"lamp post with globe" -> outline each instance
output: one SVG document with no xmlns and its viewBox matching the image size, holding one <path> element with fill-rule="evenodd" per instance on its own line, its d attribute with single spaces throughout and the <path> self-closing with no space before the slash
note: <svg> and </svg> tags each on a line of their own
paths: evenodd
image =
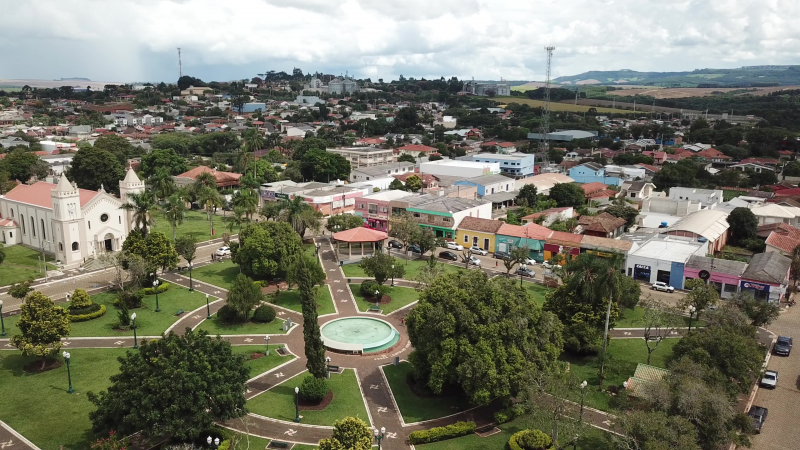
<svg viewBox="0 0 800 450">
<path fill-rule="evenodd" d="M 381 448 L 381 442 L 384 437 L 385 437 L 386 431 L 385 427 L 381 427 L 379 431 L 376 427 L 373 430 L 373 435 L 378 445 L 378 450 L 382 449 Z"/>
<path fill-rule="evenodd" d="M 68 388 L 67 393 L 70 394 L 74 393 L 75 391 L 73 388 L 71 381 L 71 377 L 70 364 L 71 354 L 65 351 L 63 351 L 62 355 L 64 358 L 65 362 L 67 366 L 68 376 Z"/>
<path fill-rule="evenodd" d="M 155 289 L 156 303 L 156 307 L 155 312 L 160 312 L 159 302 L 158 295 L 158 287 L 160 283 L 158 279 L 156 278 L 153 283 L 154 291 Z"/>
<path fill-rule="evenodd" d="M 294 421 L 299 423 L 301 420 L 301 418 L 299 414 L 299 387 L 294 387 L 295 396 L 296 416 L 294 420 Z"/>
<path fill-rule="evenodd" d="M 132 327 L 134 332 L 134 344 L 133 348 L 138 350 L 138 344 L 136 330 L 136 313 L 134 312 L 131 316 L 132 323 Z"/>
</svg>

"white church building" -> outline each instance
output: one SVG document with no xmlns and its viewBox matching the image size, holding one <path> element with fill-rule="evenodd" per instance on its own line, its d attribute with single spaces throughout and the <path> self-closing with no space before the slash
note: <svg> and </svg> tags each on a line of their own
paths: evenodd
<svg viewBox="0 0 800 450">
<path fill-rule="evenodd" d="M 57 184 L 38 182 L 31 185 L 19 185 L 4 195 L 0 195 L 0 240 L 6 246 L 19 244 L 51 255 L 66 269 L 78 268 L 89 258 L 93 258 L 106 251 L 118 252 L 132 227 L 130 213 L 120 208 L 126 202 L 129 194 L 142 192 L 146 187 L 132 169 L 128 169 L 125 179 L 120 182 L 120 199 L 108 193 L 102 187 L 98 192 L 79 188 L 62 174 Z"/>
</svg>

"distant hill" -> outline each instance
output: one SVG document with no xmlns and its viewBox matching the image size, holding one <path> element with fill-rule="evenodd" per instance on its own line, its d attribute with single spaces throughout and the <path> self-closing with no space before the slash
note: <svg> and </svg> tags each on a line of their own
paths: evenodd
<svg viewBox="0 0 800 450">
<path fill-rule="evenodd" d="M 571 85 L 632 85 L 670 87 L 758 87 L 792 85 L 800 84 L 800 65 L 790 65 L 780 66 L 747 66 L 735 69 L 700 69 L 688 72 L 640 72 L 626 69 L 613 71 L 591 71 L 576 75 L 558 77 L 553 80 L 554 84 Z"/>
<path fill-rule="evenodd" d="M 88 78 L 76 77 L 63 78 L 63 77 L 57 80 L 54 79 L 53 81 L 85 81 L 89 82 L 92 81 Z"/>
</svg>

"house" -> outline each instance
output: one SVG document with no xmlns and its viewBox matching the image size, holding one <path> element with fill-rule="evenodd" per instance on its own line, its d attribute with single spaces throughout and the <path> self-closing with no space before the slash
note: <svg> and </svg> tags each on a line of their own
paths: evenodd
<svg viewBox="0 0 800 450">
<path fill-rule="evenodd" d="M 500 174 L 500 167 L 499 163 L 482 162 L 459 160 L 444 159 L 440 160 L 420 163 L 420 172 L 437 176 L 451 176 L 460 177 L 463 179 L 473 178 L 485 175 Z"/>
<path fill-rule="evenodd" d="M 352 168 L 368 167 L 395 162 L 396 158 L 392 149 L 385 149 L 369 146 L 363 146 L 359 147 L 335 148 L 326 149 L 327 152 L 337 154 L 343 157 L 349 162 Z"/>
<path fill-rule="evenodd" d="M 452 116 L 441 116 L 436 121 L 436 125 L 440 125 L 446 129 L 454 129 L 457 124 L 457 119 Z"/>
<path fill-rule="evenodd" d="M 429 189 L 438 187 L 439 185 L 437 178 L 432 175 L 428 174 L 418 173 L 414 173 L 408 172 L 408 173 L 397 175 L 393 175 L 394 178 L 406 184 L 408 178 L 412 176 L 416 176 L 420 178 L 422 182 L 422 189 Z"/>
<path fill-rule="evenodd" d="M 516 178 L 528 177 L 534 175 L 535 171 L 534 167 L 535 157 L 533 154 L 524 154 L 520 153 L 506 154 L 480 153 L 472 156 L 472 161 L 476 162 L 495 163 L 499 164 L 500 171 Z"/>
<path fill-rule="evenodd" d="M 760 237 L 766 234 L 765 244 L 767 252 L 777 252 L 785 256 L 792 257 L 794 249 L 800 244 L 800 229 L 784 223 L 774 223 L 763 225 L 758 227 L 758 234 Z"/>
<path fill-rule="evenodd" d="M 557 231 L 553 231 L 549 237 L 545 240 L 544 253 L 544 260 L 549 261 L 555 254 L 562 254 L 569 258 L 573 258 L 580 254 L 581 242 L 584 236 L 580 234 L 575 234 Z"/>
<path fill-rule="evenodd" d="M 490 252 L 494 252 L 496 243 L 495 242 L 496 233 L 505 223 L 501 221 L 475 217 L 465 217 L 458 226 L 456 231 L 455 242 L 459 243 L 466 248 L 476 246 L 481 248 Z"/>
<path fill-rule="evenodd" d="M 636 202 L 640 202 L 645 198 L 650 196 L 654 193 L 655 186 L 653 183 L 642 181 L 627 181 L 622 184 L 619 196 Z"/>
<path fill-rule="evenodd" d="M 529 248 L 529 257 L 539 262 L 550 259 L 545 257 L 544 250 L 545 240 L 554 232 L 548 228 L 532 223 L 523 226 L 507 224 L 503 224 L 496 233 L 496 237 L 495 252 L 504 252 L 509 253 L 516 247 Z"/>
<path fill-rule="evenodd" d="M 720 151 L 716 149 L 712 148 L 708 148 L 700 151 L 695 155 L 703 158 L 708 161 L 715 163 L 722 163 L 727 162 L 733 159 Z"/>
<path fill-rule="evenodd" d="M 654 164 L 659 165 L 663 165 L 667 160 L 668 153 L 662 151 L 643 151 L 642 153 L 643 155 L 652 157 L 654 160 Z"/>
<path fill-rule="evenodd" d="M 583 190 L 586 198 L 589 198 L 590 195 L 604 190 L 607 188 L 607 185 L 600 182 L 593 182 L 580 185 Z"/>
<path fill-rule="evenodd" d="M 789 225 L 797 227 L 800 226 L 800 208 L 787 206 L 782 206 L 775 203 L 770 203 L 751 208 L 751 210 L 758 219 L 760 225 L 776 223 L 785 223 Z"/>
<path fill-rule="evenodd" d="M 592 162 L 588 162 L 576 166 L 569 169 L 569 177 L 580 183 L 600 182 L 609 185 L 614 185 L 619 186 L 623 181 L 617 177 L 610 177 L 606 176 L 605 169 L 602 165 Z"/>
<path fill-rule="evenodd" d="M 740 285 L 741 292 L 749 292 L 757 299 L 778 303 L 783 298 L 787 291 L 789 283 L 789 273 L 791 265 L 791 259 L 776 252 L 767 252 L 754 255 L 747 268 L 741 276 Z"/>
<path fill-rule="evenodd" d="M 204 166 L 198 166 L 188 171 L 173 177 L 177 186 L 181 187 L 189 185 L 195 181 L 203 173 L 209 173 L 215 178 L 218 189 L 229 187 L 239 187 L 239 180 L 242 176 L 242 174 L 220 171 Z"/>
<path fill-rule="evenodd" d="M 409 199 L 409 205 L 406 209 L 418 222 L 420 226 L 432 229 L 437 237 L 442 237 L 451 239 L 455 237 L 457 227 L 465 217 L 475 217 L 487 219 L 491 219 L 492 206 L 490 202 L 454 197 L 447 197 L 434 194 L 428 194 Z"/>
<path fill-rule="evenodd" d="M 623 256 L 623 264 L 629 253 L 639 247 L 635 242 L 628 240 L 599 237 L 590 235 L 583 235 L 580 244 L 580 249 L 581 253 L 588 253 L 603 257 L 611 257 L 615 253 Z"/>
<path fill-rule="evenodd" d="M 775 168 L 773 165 L 772 167 L 752 162 L 742 162 L 730 166 L 731 169 L 742 171 L 752 171 L 756 173 L 767 172 L 765 171 L 775 172 Z"/>
<path fill-rule="evenodd" d="M 431 147 L 419 144 L 408 144 L 403 146 L 396 149 L 396 152 L 400 154 L 409 154 L 415 157 L 421 154 L 426 155 L 429 153 L 438 151 L 438 149 Z"/>
<path fill-rule="evenodd" d="M 407 202 L 400 201 L 415 194 L 406 191 L 395 190 L 389 190 L 362 196 L 357 199 L 354 214 L 364 219 L 367 227 L 388 233 L 390 226 L 389 220 L 394 211 L 404 210 L 407 205 Z"/>
<path fill-rule="evenodd" d="M 699 202 L 702 209 L 710 209 L 715 207 L 723 202 L 723 191 L 721 190 L 702 189 L 681 187 L 672 187 L 669 191 L 668 197 L 674 200 L 689 200 L 693 202 Z"/>
<path fill-rule="evenodd" d="M 748 265 L 746 262 L 728 260 L 704 256 L 694 255 L 689 258 L 684 267 L 684 276 L 686 280 L 699 278 L 708 282 L 712 282 L 718 287 L 721 298 L 728 298 L 739 291 L 739 286 L 741 277 Z"/>
<path fill-rule="evenodd" d="M 525 185 L 532 184 L 536 187 L 539 194 L 548 194 L 551 188 L 557 184 L 562 183 L 571 183 L 576 182 L 572 178 L 563 174 L 555 173 L 544 173 L 534 176 L 516 180 L 516 185 L 519 190 Z"/>
<path fill-rule="evenodd" d="M 30 143 L 22 138 L 17 136 L 11 136 L 4 139 L 0 139 L 0 147 L 7 149 L 16 146 L 20 146 L 29 147 Z"/>
<path fill-rule="evenodd" d="M 530 223 L 536 223 L 541 218 L 543 219 L 539 224 L 547 227 L 558 220 L 565 221 L 574 217 L 574 207 L 558 207 L 556 208 L 550 208 L 536 213 L 530 214 L 521 218 L 521 221 L 523 225 Z"/>
<path fill-rule="evenodd" d="M 478 188 L 478 195 L 485 196 L 497 193 L 515 191 L 515 179 L 500 175 L 484 175 L 454 182 L 454 185 L 475 186 Z"/>
<path fill-rule="evenodd" d="M 181 91 L 181 96 L 201 96 L 205 93 L 204 92 L 208 90 L 212 90 L 211 88 L 207 87 L 198 87 L 190 86 L 186 89 Z"/>
<path fill-rule="evenodd" d="M 623 233 L 626 223 L 625 219 L 616 217 L 608 213 L 604 212 L 594 216 L 590 216 L 586 215 L 581 217 L 578 221 L 578 225 L 582 228 L 581 234 L 607 238 L 614 238 L 618 237 Z"/>
</svg>

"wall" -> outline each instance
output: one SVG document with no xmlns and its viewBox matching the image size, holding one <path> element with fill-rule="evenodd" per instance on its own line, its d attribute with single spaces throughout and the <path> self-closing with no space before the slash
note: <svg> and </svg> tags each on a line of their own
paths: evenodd
<svg viewBox="0 0 800 450">
<path fill-rule="evenodd" d="M 495 234 L 462 229 L 458 229 L 456 232 L 455 242 L 467 248 L 476 245 L 492 253 L 495 251 Z M 477 239 L 477 244 L 473 244 L 476 237 Z"/>
</svg>

